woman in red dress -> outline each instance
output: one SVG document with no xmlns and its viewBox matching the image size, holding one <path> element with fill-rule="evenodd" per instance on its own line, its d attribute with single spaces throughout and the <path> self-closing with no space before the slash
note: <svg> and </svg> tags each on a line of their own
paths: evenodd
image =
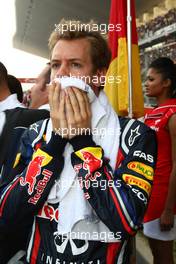
<svg viewBox="0 0 176 264">
<path fill-rule="evenodd" d="M 145 123 L 156 131 L 158 144 L 158 155 L 151 198 L 149 204 L 144 220 L 144 234 L 148 237 L 149 243 L 154 259 L 154 264 L 170 264 L 174 263 L 173 256 L 173 242 L 176 238 L 176 65 L 174 65 L 173 61 L 168 58 L 159 58 L 152 62 L 147 73 L 147 79 L 145 84 L 147 97 L 156 97 L 157 107 L 152 109 L 145 117 Z"/>
</svg>

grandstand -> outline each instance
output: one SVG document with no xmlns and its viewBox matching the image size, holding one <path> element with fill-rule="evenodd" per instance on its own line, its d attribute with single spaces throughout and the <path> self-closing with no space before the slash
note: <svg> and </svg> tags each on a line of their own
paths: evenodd
<svg viewBox="0 0 176 264">
<path fill-rule="evenodd" d="M 140 51 L 141 73 L 143 82 L 144 84 L 146 72 L 149 65 L 153 60 L 159 57 L 163 56 L 171 58 L 176 64 L 176 5 L 175 1 L 165 1 L 159 8 L 151 10 L 151 14 L 147 13 L 148 14 L 143 14 L 143 20 L 138 22 L 139 25 L 137 29 L 138 33 L 138 40 Z M 145 98 L 145 104 L 151 104 L 155 102 L 149 101 L 149 99 Z"/>
</svg>

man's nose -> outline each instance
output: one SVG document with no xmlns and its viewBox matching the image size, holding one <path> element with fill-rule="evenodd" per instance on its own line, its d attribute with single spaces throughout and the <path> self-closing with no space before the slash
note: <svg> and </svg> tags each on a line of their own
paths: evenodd
<svg viewBox="0 0 176 264">
<path fill-rule="evenodd" d="M 56 77 L 70 76 L 68 75 L 70 74 L 68 66 L 65 64 L 61 64 L 58 70 L 57 69 Z"/>
</svg>

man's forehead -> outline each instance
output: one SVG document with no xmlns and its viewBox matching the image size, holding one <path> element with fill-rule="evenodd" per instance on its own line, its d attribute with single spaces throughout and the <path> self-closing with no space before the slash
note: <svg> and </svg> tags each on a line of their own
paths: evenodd
<svg viewBox="0 0 176 264">
<path fill-rule="evenodd" d="M 52 59 L 56 59 L 54 57 L 57 55 L 65 55 L 69 56 L 72 59 L 78 58 L 79 60 L 79 56 L 81 58 L 82 56 L 86 54 L 86 50 L 89 55 L 90 53 L 90 44 L 88 40 L 87 39 L 83 39 L 67 40 L 62 39 L 58 41 L 55 46 L 52 53 Z"/>
</svg>

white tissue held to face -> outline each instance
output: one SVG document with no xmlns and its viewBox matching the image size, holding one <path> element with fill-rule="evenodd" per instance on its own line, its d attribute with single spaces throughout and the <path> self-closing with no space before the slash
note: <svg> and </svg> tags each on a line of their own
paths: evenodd
<svg viewBox="0 0 176 264">
<path fill-rule="evenodd" d="M 94 100 L 95 96 L 94 92 L 91 87 L 82 80 L 78 78 L 72 77 L 66 77 L 68 76 L 64 77 L 66 76 L 59 78 L 55 78 L 54 80 L 55 82 L 59 82 L 61 84 L 61 88 L 64 89 L 71 86 L 74 87 L 75 87 L 84 91 L 88 93 L 88 95 L 90 103 Z"/>
</svg>

